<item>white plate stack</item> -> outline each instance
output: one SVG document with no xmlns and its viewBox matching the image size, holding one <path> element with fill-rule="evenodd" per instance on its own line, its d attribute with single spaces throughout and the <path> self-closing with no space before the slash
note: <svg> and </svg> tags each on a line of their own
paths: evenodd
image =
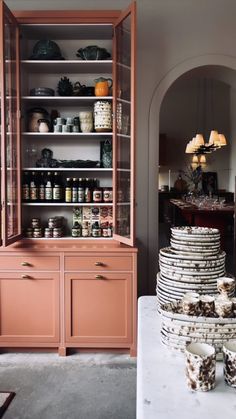
<svg viewBox="0 0 236 419">
<path fill-rule="evenodd" d="M 225 276 L 225 252 L 220 250 L 220 237 L 219 230 L 214 228 L 200 227 L 175 227 L 171 229 L 171 247 L 164 248 L 160 250 L 159 259 L 160 272 L 157 276 L 157 295 L 160 303 L 165 303 L 181 299 L 186 292 L 197 292 L 200 294 L 217 294 L 217 278 Z"/>
</svg>

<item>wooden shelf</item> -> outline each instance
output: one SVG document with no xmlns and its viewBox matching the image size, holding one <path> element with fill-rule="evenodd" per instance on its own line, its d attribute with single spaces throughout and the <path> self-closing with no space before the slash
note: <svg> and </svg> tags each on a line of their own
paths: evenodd
<svg viewBox="0 0 236 419">
<path fill-rule="evenodd" d="M 21 65 L 27 70 L 31 73 L 40 73 L 44 72 L 49 73 L 60 74 L 64 72 L 77 73 L 82 73 L 95 74 L 99 73 L 110 74 L 112 73 L 112 60 L 21 60 Z"/>
</svg>

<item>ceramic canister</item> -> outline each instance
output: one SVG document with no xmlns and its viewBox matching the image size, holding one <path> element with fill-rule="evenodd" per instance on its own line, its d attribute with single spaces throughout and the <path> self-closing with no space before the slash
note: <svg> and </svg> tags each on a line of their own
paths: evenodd
<svg viewBox="0 0 236 419">
<path fill-rule="evenodd" d="M 235 292 L 235 279 L 230 277 L 221 277 L 217 279 L 217 288 L 220 293 L 226 295 L 233 295 Z"/>
<path fill-rule="evenodd" d="M 236 340 L 232 341 L 229 341 L 224 343 L 223 347 L 223 351 L 224 371 L 224 377 L 227 384 L 232 387 L 236 388 Z"/>
<path fill-rule="evenodd" d="M 186 378 L 188 387 L 190 390 L 201 391 L 207 391 L 213 389 L 215 385 L 216 354 L 215 349 L 213 346 L 204 343 L 190 343 L 186 348 Z"/>
</svg>

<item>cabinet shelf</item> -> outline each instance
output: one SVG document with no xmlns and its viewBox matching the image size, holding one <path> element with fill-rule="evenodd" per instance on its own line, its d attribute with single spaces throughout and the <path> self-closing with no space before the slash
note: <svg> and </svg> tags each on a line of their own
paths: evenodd
<svg viewBox="0 0 236 419">
<path fill-rule="evenodd" d="M 112 60 L 21 60 L 21 65 L 27 70 L 31 73 L 40 73 L 44 72 L 49 73 L 60 74 L 64 72 L 75 73 L 82 73 L 95 74 L 99 73 L 110 74 L 112 73 Z"/>
<path fill-rule="evenodd" d="M 60 206 L 67 207 L 65 206 L 78 207 L 101 207 L 105 207 L 109 206 L 109 207 L 113 206 L 113 203 L 92 203 L 94 202 L 88 203 L 77 203 L 53 202 L 23 202 L 22 205 L 25 206 Z"/>
<path fill-rule="evenodd" d="M 132 68 L 128 65 L 118 62 L 117 61 L 117 65 L 125 69 L 130 71 L 131 69 Z"/>
<path fill-rule="evenodd" d="M 117 102 L 119 102 L 130 105 L 131 103 L 131 101 L 129 100 L 124 99 L 120 98 L 117 98 Z"/>
<path fill-rule="evenodd" d="M 58 172 L 59 171 L 63 172 L 74 171 L 78 171 L 85 172 L 89 171 L 98 172 L 112 172 L 113 169 L 111 168 L 66 168 L 56 167 L 54 168 L 50 167 L 46 168 L 42 167 L 23 167 L 22 170 L 27 171 L 50 171 L 50 172 L 54 171 Z"/>
<path fill-rule="evenodd" d="M 54 105 L 61 105 L 65 106 L 67 105 L 71 106 L 80 104 L 87 105 L 91 105 L 97 100 L 108 100 L 110 101 L 114 98 L 111 96 L 22 96 L 21 99 L 25 102 L 32 102 L 32 104 L 35 102 L 42 104 L 46 104 L 49 106 L 50 103 Z"/>
<path fill-rule="evenodd" d="M 83 138 L 87 137 L 94 138 L 102 138 L 108 136 L 113 136 L 113 132 L 101 132 L 81 133 L 62 133 L 50 132 L 46 133 L 34 132 L 22 132 L 22 135 L 26 137 L 32 137 L 49 138 L 53 138 L 53 137 L 65 139 L 67 137 L 72 138 L 76 138 L 80 137 Z"/>
</svg>

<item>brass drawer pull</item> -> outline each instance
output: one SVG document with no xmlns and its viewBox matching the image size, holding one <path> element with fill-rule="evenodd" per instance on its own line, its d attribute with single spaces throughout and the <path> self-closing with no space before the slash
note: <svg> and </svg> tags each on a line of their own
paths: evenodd
<svg viewBox="0 0 236 419">
<path fill-rule="evenodd" d="M 32 278 L 28 275 L 21 275 L 21 278 L 24 279 L 29 279 Z"/>
<path fill-rule="evenodd" d="M 95 261 L 95 266 L 104 266 L 104 263 L 102 262 L 97 261 L 96 263 Z"/>
<path fill-rule="evenodd" d="M 97 275 L 96 274 L 95 279 L 105 279 L 105 277 L 101 275 Z"/>
<path fill-rule="evenodd" d="M 21 266 L 29 266 L 31 265 L 27 262 L 21 262 Z"/>
</svg>

